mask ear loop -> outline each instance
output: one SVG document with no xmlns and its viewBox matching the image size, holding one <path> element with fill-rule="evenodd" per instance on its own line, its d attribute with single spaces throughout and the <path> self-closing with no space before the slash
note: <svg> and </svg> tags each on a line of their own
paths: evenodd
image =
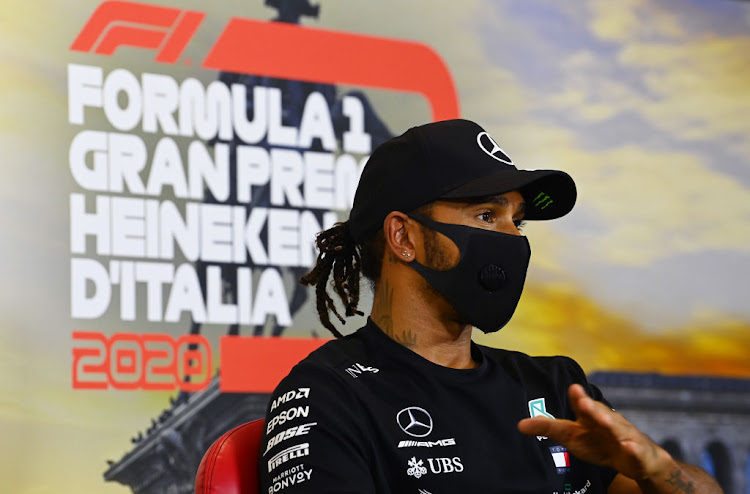
<svg viewBox="0 0 750 494">
<path fill-rule="evenodd" d="M 446 236 L 449 240 L 455 244 L 459 251 L 460 257 L 458 265 L 463 258 L 463 253 L 467 246 L 468 241 L 467 236 L 460 234 L 466 232 L 472 232 L 477 229 L 463 225 L 458 225 L 439 222 L 424 216 L 418 213 L 407 213 L 407 216 L 421 224 L 425 227 L 438 232 Z"/>
<path fill-rule="evenodd" d="M 471 228 L 461 225 L 456 225 L 438 222 L 418 213 L 407 213 L 407 216 L 416 221 L 426 228 L 442 234 L 447 237 L 449 241 L 455 245 L 459 253 L 459 260 L 454 266 L 444 271 L 451 271 L 458 268 L 463 261 L 465 252 L 467 247 L 467 236 L 459 234 L 466 228 Z M 414 259 L 408 263 L 415 268 L 419 267 L 423 269 L 435 270 L 428 267 Z"/>
</svg>

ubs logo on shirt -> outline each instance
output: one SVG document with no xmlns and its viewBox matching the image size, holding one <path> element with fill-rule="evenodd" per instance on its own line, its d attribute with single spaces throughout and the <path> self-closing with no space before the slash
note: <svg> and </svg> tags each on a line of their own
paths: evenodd
<svg viewBox="0 0 750 494">
<path fill-rule="evenodd" d="M 460 473 L 465 470 L 460 457 L 439 457 L 437 458 L 427 458 L 427 464 L 431 473 L 436 474 L 441 474 Z M 413 456 L 408 461 L 407 475 L 412 476 L 418 479 L 429 472 L 424 465 L 424 461 Z"/>
</svg>

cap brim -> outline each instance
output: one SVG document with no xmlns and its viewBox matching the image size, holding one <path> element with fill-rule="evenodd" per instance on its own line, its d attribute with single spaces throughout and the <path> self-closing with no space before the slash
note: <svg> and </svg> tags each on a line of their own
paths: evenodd
<svg viewBox="0 0 750 494">
<path fill-rule="evenodd" d="M 500 194 L 514 190 L 518 190 L 524 198 L 526 205 L 525 220 L 545 220 L 558 218 L 570 212 L 576 201 L 577 193 L 574 181 L 567 173 L 556 170 L 510 170 L 498 171 L 498 172 L 464 184 L 441 195 L 441 199 L 451 199 L 470 198 Z"/>
</svg>

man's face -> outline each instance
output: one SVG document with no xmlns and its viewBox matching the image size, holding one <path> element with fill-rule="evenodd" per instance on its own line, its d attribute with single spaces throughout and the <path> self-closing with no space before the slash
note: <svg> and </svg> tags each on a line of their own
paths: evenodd
<svg viewBox="0 0 750 494">
<path fill-rule="evenodd" d="M 500 195 L 470 199 L 442 200 L 434 202 L 430 210 L 430 217 L 436 221 L 444 223 L 457 224 L 514 235 L 521 235 L 520 229 L 525 211 L 525 204 L 522 196 L 519 192 L 514 190 Z M 460 261 L 460 254 L 456 245 L 442 234 L 423 227 L 423 258 L 427 260 L 426 266 L 439 270 L 446 270 L 455 266 Z"/>
</svg>

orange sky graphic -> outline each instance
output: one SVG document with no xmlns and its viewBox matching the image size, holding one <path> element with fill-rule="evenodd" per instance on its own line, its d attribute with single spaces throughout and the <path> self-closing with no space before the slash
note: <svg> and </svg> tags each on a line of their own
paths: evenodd
<svg viewBox="0 0 750 494">
<path fill-rule="evenodd" d="M 516 350 L 535 355 L 567 355 L 577 360 L 588 374 L 599 370 L 741 377 L 750 378 L 750 323 L 723 318 L 705 326 L 692 325 L 651 332 L 644 329 L 631 319 L 610 311 L 568 286 L 528 284 L 511 324 L 499 332 L 491 335 L 476 335 L 474 340 L 486 345 Z"/>
</svg>

